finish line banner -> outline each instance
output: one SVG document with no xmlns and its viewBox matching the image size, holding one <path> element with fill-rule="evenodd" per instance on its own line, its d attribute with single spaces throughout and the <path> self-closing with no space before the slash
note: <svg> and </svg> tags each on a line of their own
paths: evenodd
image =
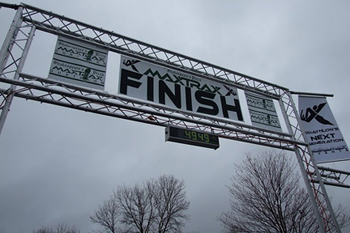
<svg viewBox="0 0 350 233">
<path fill-rule="evenodd" d="M 237 88 L 222 83 L 199 77 L 179 71 L 160 66 L 144 61 L 124 56 L 121 56 L 120 82 L 119 89 L 119 93 L 134 98 L 145 101 L 153 102 L 154 104 L 166 106 L 175 110 L 183 110 L 194 113 L 243 122 L 243 117 Z"/>
<path fill-rule="evenodd" d="M 299 109 L 302 127 L 306 136 L 308 143 L 317 163 L 336 162 L 334 161 L 350 160 L 350 154 L 349 149 L 337 124 L 325 97 L 313 97 L 299 96 Z"/>
</svg>

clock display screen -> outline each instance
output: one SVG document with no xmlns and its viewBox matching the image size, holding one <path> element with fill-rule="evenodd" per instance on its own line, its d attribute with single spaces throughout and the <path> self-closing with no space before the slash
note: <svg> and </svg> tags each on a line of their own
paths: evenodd
<svg viewBox="0 0 350 233">
<path fill-rule="evenodd" d="M 201 146 L 216 149 L 219 147 L 219 140 L 218 136 L 204 132 L 189 130 L 190 129 L 185 129 L 173 127 L 167 127 L 166 132 L 166 139 L 167 141 L 171 141 L 183 143 L 197 146 Z"/>
</svg>

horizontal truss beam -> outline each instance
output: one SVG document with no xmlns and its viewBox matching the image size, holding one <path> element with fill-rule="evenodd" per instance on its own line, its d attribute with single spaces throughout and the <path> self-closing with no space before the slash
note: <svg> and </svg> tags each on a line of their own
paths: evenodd
<svg viewBox="0 0 350 233">
<path fill-rule="evenodd" d="M 122 97 L 108 94 L 104 92 L 94 91 L 76 86 L 59 83 L 55 81 L 44 79 L 26 74 L 20 74 L 20 81 L 13 80 L 0 77 L 1 82 L 23 87 L 12 93 L 8 93 L 4 90 L 1 90 L 4 96 L 14 95 L 18 97 L 57 105 L 94 113 L 115 117 L 156 125 L 164 126 L 171 125 L 186 128 L 199 130 L 212 133 L 224 138 L 252 143 L 277 148 L 294 151 L 294 145 L 307 145 L 306 143 L 299 141 L 292 140 L 289 134 L 285 134 L 267 133 L 251 127 L 231 122 L 221 122 L 216 119 L 197 115 L 189 115 L 188 113 L 164 108 L 159 106 L 132 101 Z"/>
<path fill-rule="evenodd" d="M 345 183 L 345 182 L 350 175 L 350 172 L 340 170 L 326 167 L 318 166 L 318 169 L 322 178 L 324 184 L 328 185 L 341 187 L 346 188 L 350 188 L 350 185 L 346 184 Z M 319 182 L 316 176 L 314 179 L 311 180 L 314 182 Z"/>
</svg>

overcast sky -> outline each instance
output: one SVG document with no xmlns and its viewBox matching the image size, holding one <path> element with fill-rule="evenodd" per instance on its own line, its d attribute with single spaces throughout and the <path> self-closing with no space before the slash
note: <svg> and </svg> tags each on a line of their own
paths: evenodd
<svg viewBox="0 0 350 233">
<path fill-rule="evenodd" d="M 119 184 L 131 185 L 165 174 L 170 174 L 185 181 L 188 200 L 191 202 L 189 212 L 192 220 L 186 225 L 185 232 L 195 232 L 206 233 L 221 232 L 222 228 L 216 218 L 222 212 L 228 210 L 229 196 L 225 185 L 229 185 L 235 163 L 240 164 L 246 153 L 255 153 L 271 149 L 265 147 L 221 139 L 221 147 L 217 151 L 168 142 L 164 141 L 164 128 L 64 108 L 15 98 L 0 139 L 0 233 L 15 233 L 30 232 L 43 226 L 54 226 L 61 222 L 76 226 L 82 232 L 89 232 L 99 228 L 90 222 L 89 218 L 103 201 L 107 200 Z M 25 3 L 139 40 L 273 83 L 298 91 L 335 94 L 328 101 L 346 141 L 350 140 L 349 108 L 350 66 L 350 2 L 345 0 L 331 1 L 326 0 L 304 1 L 270 1 L 230 0 L 210 1 L 206 0 L 154 1 L 61 0 L 57 1 L 29 0 Z M 37 31 L 24 71 L 42 77 L 47 77 L 56 37 Z M 341 204 L 350 210 L 349 189 L 327 187 L 327 191 L 335 206 Z M 117 77 L 114 72 L 120 65 L 111 55 L 107 69 L 106 91 L 116 95 Z M 0 13 L 0 39 L 1 45 L 15 11 L 1 8 Z M 350 172 L 350 161 L 322 165 Z M 4 1 L 8 3 L 19 3 L 19 1 Z"/>
</svg>

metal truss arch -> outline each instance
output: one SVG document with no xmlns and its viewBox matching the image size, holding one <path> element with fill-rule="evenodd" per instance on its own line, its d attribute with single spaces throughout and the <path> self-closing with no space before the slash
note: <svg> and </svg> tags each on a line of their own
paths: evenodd
<svg viewBox="0 0 350 233">
<path fill-rule="evenodd" d="M 323 184 L 325 179 L 324 173 L 320 173 L 306 142 L 300 124 L 300 120 L 290 91 L 286 88 L 227 69 L 136 40 L 47 11 L 26 4 L 14 5 L 0 3 L 0 7 L 6 7 L 18 10 L 0 53 L 0 112 L 2 117 L 6 116 L 13 97 L 17 97 L 108 116 L 161 126 L 171 125 L 191 129 L 209 132 L 223 138 L 292 151 L 296 153 L 300 168 L 310 196 L 314 197 L 313 201 L 314 209 L 319 213 L 318 220 L 322 232 L 340 232 L 333 211 Z M 103 92 L 66 84 L 22 73 L 22 65 L 35 30 L 39 30 L 57 35 L 62 35 L 83 41 L 96 44 L 113 52 L 130 56 L 209 79 L 228 83 L 237 87 L 271 97 L 279 101 L 285 121 L 288 126 L 288 133 L 278 133 L 241 124 L 169 109 L 155 105 L 142 103 Z"/>
</svg>

